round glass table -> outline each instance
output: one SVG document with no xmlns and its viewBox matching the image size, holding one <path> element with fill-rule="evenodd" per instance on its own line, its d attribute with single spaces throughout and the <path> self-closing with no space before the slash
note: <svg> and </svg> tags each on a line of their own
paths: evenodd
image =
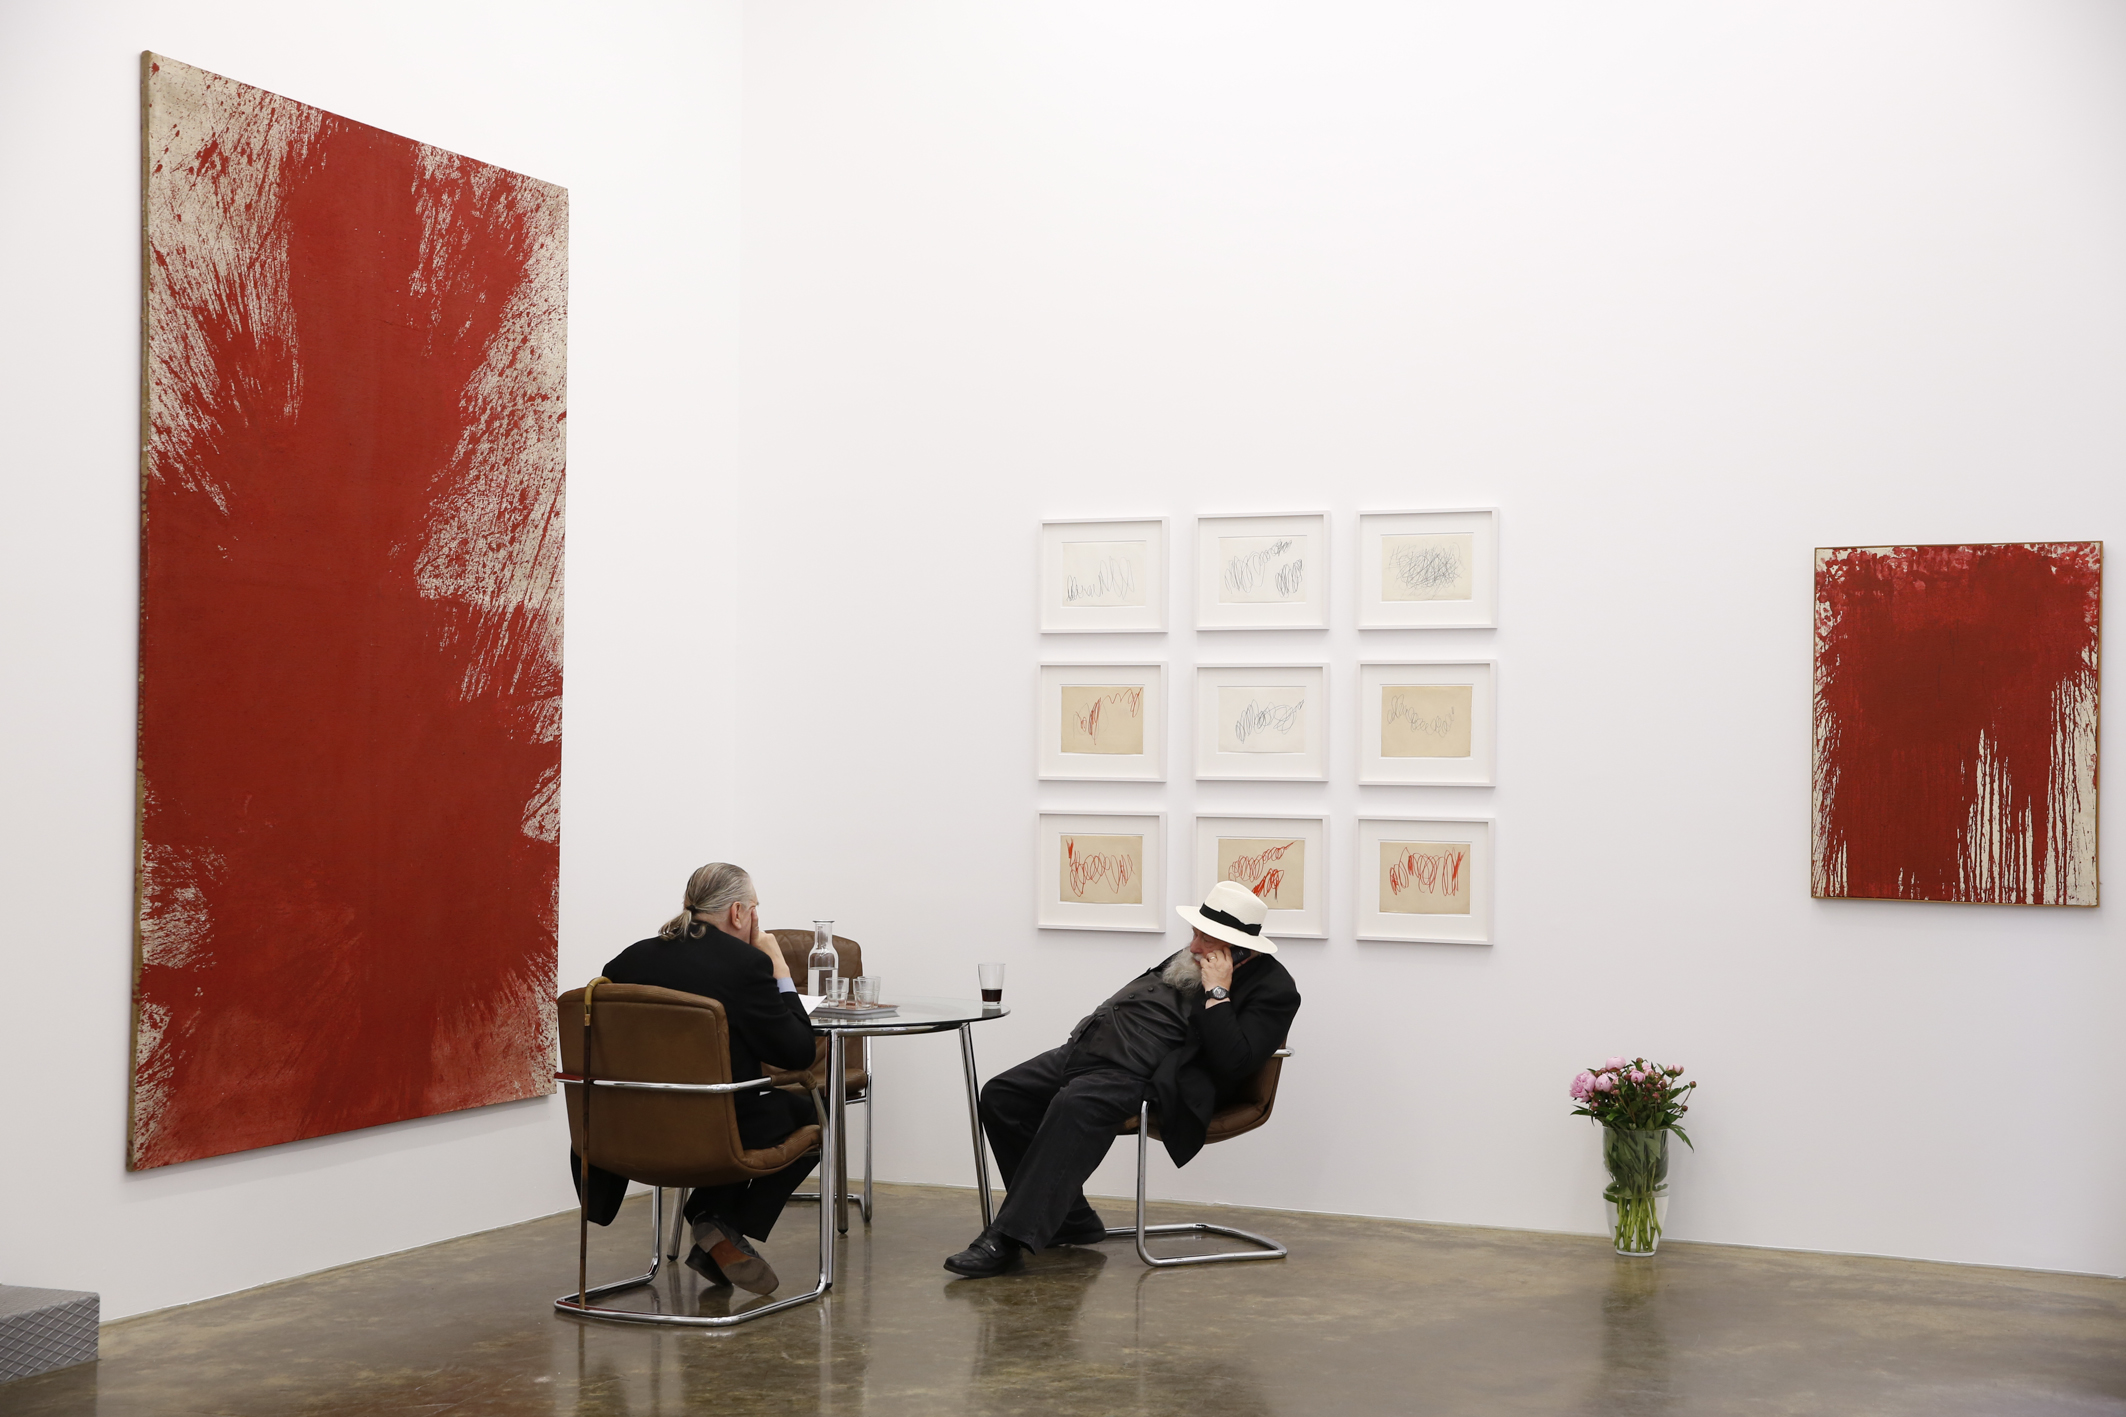
<svg viewBox="0 0 2126 1417">
<path fill-rule="evenodd" d="M 843 1147 L 847 1084 L 847 1042 L 852 1038 L 864 1040 L 867 1076 L 869 1038 L 955 1031 L 959 1032 L 979 1201 L 985 1230 L 993 1220 L 990 1180 L 978 1105 L 978 1081 L 971 1029 L 976 1024 L 1008 1016 L 1009 1008 L 976 1000 L 904 995 L 884 1002 L 896 1008 L 891 1016 L 854 1020 L 825 1019 L 813 1014 L 812 1029 L 828 1039 L 825 1143 L 822 1147 L 820 1193 L 823 1214 L 832 1213 L 837 1231 L 847 1233 L 847 1165 Z M 874 1114 L 867 1112 L 866 1145 L 868 1150 Z M 871 1197 L 863 1197 L 863 1211 L 868 1221 Z M 830 1249 L 829 1283 L 832 1278 Z"/>
</svg>

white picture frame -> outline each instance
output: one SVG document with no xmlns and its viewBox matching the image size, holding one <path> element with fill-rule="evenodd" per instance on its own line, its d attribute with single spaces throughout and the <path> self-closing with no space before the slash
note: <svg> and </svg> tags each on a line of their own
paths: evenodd
<svg viewBox="0 0 2126 1417">
<path fill-rule="evenodd" d="M 1169 927 L 1163 813 L 1089 813 L 1043 812 L 1038 818 L 1036 864 L 1036 926 L 1042 929 L 1129 931 L 1164 934 Z M 1066 843 L 1077 847 L 1068 889 L 1064 867 Z M 1099 900 L 1102 895 L 1129 894 L 1132 881 L 1136 900 Z M 1107 844 L 1116 839 L 1137 841 L 1136 851 Z"/>
<path fill-rule="evenodd" d="M 1272 939 L 1327 939 L 1328 930 L 1326 818 L 1319 815 L 1259 814 L 1255 815 L 1198 815 L 1195 824 L 1195 843 L 1191 879 L 1196 898 L 1201 899 L 1219 879 L 1237 879 L 1271 907 L 1263 932 Z M 1280 904 L 1280 895 L 1298 902 L 1294 905 Z M 1283 850 L 1290 843 L 1297 843 L 1298 850 Z"/>
<path fill-rule="evenodd" d="M 1261 629 L 1315 629 L 1328 627 L 1329 528 L 1327 512 L 1289 514 L 1202 516 L 1198 518 L 1195 579 L 1196 627 L 1200 630 Z"/>
<path fill-rule="evenodd" d="M 1040 633 L 1154 633 L 1166 631 L 1169 591 L 1166 518 L 1132 519 L 1059 519 L 1042 521 L 1039 561 Z"/>
<path fill-rule="evenodd" d="M 1193 723 L 1195 777 L 1206 780 L 1326 780 L 1331 719 L 1327 664 L 1311 663 L 1202 665 L 1196 671 Z"/>
<path fill-rule="evenodd" d="M 1038 777 L 1042 780 L 1165 781 L 1167 733 L 1166 665 L 1157 661 L 1110 661 L 1102 663 L 1043 662 L 1038 673 Z"/>
<path fill-rule="evenodd" d="M 1498 622 L 1498 508 L 1360 513 L 1358 520 L 1357 626 L 1361 629 L 1422 628 L 1495 628 Z"/>
<path fill-rule="evenodd" d="M 1363 785 L 1496 786 L 1496 660 L 1472 660 L 1362 660 L 1359 665 L 1358 721 L 1358 782 Z"/>
<path fill-rule="evenodd" d="M 1433 816 L 1429 817 L 1361 817 L 1358 821 L 1354 868 L 1356 937 L 1362 939 L 1420 943 L 1491 944 L 1494 883 L 1493 818 Z M 1422 908 L 1444 902 L 1444 885 L 1457 870 L 1466 872 L 1466 911 L 1450 913 Z M 1408 890 L 1414 910 L 1383 909 L 1384 900 Z M 1403 867 L 1398 879 L 1384 880 L 1398 864 Z M 1466 852 L 1458 863 L 1454 858 L 1454 847 Z"/>
</svg>

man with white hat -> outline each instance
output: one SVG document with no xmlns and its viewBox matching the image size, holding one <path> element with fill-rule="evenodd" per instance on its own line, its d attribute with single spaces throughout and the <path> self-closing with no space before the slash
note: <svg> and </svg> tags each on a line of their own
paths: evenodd
<svg viewBox="0 0 2126 1417">
<path fill-rule="evenodd" d="M 944 1266 L 963 1277 L 988 1277 L 1020 1268 L 1024 1252 L 1059 1244 L 1090 1244 L 1105 1238 L 1105 1224 L 1084 1198 L 1082 1186 L 1113 1144 L 1120 1124 L 1152 1099 L 1165 1146 L 1178 1167 L 1200 1151 L 1212 1113 L 1259 1072 L 1284 1041 L 1301 1001 L 1295 983 L 1275 957 L 1276 943 L 1262 934 L 1268 907 L 1244 885 L 1228 881 L 1214 885 L 1200 906 L 1176 908 L 1194 932 L 1188 946 L 1131 981 L 1077 1025 L 1063 1045 L 993 1078 L 981 1091 L 981 1118 L 1009 1195 L 992 1224 Z"/>
</svg>

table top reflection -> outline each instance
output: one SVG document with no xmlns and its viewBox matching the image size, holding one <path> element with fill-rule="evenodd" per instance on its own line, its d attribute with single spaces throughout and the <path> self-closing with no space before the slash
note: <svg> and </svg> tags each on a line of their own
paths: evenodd
<svg viewBox="0 0 2126 1417">
<path fill-rule="evenodd" d="M 1010 1011 L 1001 1004 L 986 1004 L 978 1000 L 915 996 L 904 996 L 883 1001 L 897 1009 L 894 1015 L 862 1020 L 824 1020 L 814 1015 L 810 1022 L 815 1033 L 838 1033 L 846 1035 L 884 1035 L 941 1031 L 1006 1016 Z"/>
</svg>

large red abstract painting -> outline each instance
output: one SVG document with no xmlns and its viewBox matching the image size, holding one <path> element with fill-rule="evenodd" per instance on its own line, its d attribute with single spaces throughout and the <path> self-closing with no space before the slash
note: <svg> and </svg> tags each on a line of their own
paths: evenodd
<svg viewBox="0 0 2126 1417">
<path fill-rule="evenodd" d="M 1814 805 L 1814 895 L 2084 907 L 2097 905 L 2097 773 L 2101 542 L 1819 548 L 1815 568 Z"/>
<path fill-rule="evenodd" d="M 550 1092 L 560 761 L 567 193 L 152 54 L 144 57 L 144 414 L 138 887 L 130 1166 L 144 1168 Z"/>
</svg>

